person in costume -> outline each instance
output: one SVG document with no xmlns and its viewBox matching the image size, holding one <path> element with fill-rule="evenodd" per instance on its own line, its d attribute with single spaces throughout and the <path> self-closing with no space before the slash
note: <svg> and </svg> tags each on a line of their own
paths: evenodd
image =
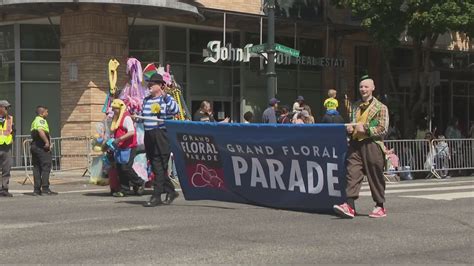
<svg viewBox="0 0 474 266">
<path fill-rule="evenodd" d="M 153 194 L 148 202 L 145 203 L 144 207 L 154 207 L 164 204 L 171 204 L 179 195 L 175 190 L 175 188 L 168 174 L 168 165 L 171 153 L 169 140 L 166 134 L 166 129 L 163 121 L 156 121 L 144 119 L 145 134 L 144 139 L 146 154 L 151 165 L 152 171 L 155 175 L 155 179 L 153 182 Z M 179 106 L 175 99 L 164 91 L 165 83 L 163 76 L 155 72 L 150 75 L 147 81 L 150 95 L 143 100 L 142 116 L 154 119 L 172 120 L 175 115 L 179 113 Z M 166 194 L 166 198 L 163 202 L 160 194 Z"/>
<path fill-rule="evenodd" d="M 120 191 L 113 193 L 113 196 L 118 197 L 122 197 L 131 194 L 130 187 L 130 182 L 132 183 L 136 194 L 140 194 L 143 192 L 144 182 L 137 174 L 133 168 L 133 163 L 137 153 L 137 137 L 134 123 L 130 115 L 124 102 L 119 99 L 114 99 L 111 104 L 114 115 L 111 127 L 114 137 L 114 144 L 117 148 L 114 152 L 120 184 Z"/>
<path fill-rule="evenodd" d="M 346 190 L 347 198 L 347 202 L 340 205 L 335 205 L 334 210 L 341 218 L 354 218 L 356 213 L 355 208 L 355 200 L 358 198 L 364 175 L 367 176 L 373 200 L 377 204 L 368 217 L 375 218 L 386 217 L 386 209 L 384 208 L 385 198 L 385 179 L 383 173 L 385 162 L 385 158 L 383 140 L 387 132 L 389 124 L 389 117 L 388 108 L 373 96 L 373 92 L 375 89 L 374 81 L 366 75 L 361 81 L 359 89 L 362 100 L 354 104 L 354 108 L 352 122 L 355 124 L 347 126 L 347 131 L 351 138 L 347 158 L 347 185 Z"/>
<path fill-rule="evenodd" d="M 57 195 L 58 193 L 51 191 L 49 187 L 50 186 L 49 179 L 52 162 L 52 158 L 49 126 L 46 119 L 49 115 L 47 106 L 39 106 L 35 109 L 37 115 L 31 125 L 31 133 L 32 141 L 30 151 L 31 149 L 34 181 L 34 189 L 33 194 L 34 196 L 43 195 Z"/>
<path fill-rule="evenodd" d="M 12 194 L 8 192 L 9 184 L 10 174 L 12 163 L 12 158 L 10 153 L 12 146 L 14 135 L 14 128 L 13 117 L 8 114 L 8 110 L 11 105 L 7 100 L 1 100 L 0 103 L 0 164 L 2 172 L 1 175 L 1 179 L 0 196 L 7 197 L 12 197 Z"/>
</svg>

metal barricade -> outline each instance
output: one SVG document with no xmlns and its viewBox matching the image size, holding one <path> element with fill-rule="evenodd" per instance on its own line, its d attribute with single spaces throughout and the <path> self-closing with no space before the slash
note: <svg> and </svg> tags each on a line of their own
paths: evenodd
<svg viewBox="0 0 474 266">
<path fill-rule="evenodd" d="M 24 168 L 24 158 L 23 147 L 23 143 L 25 140 L 30 139 L 30 135 L 16 135 L 12 145 L 11 155 L 12 159 L 12 170 L 20 170 Z"/>
<path fill-rule="evenodd" d="M 78 137 L 69 137 L 51 138 L 51 150 L 52 160 L 51 171 L 53 175 L 56 172 L 70 171 L 77 170 L 84 170 L 84 176 L 88 170 L 91 159 L 91 142 L 90 137 L 84 136 Z M 23 182 L 24 185 L 28 179 L 32 183 L 31 174 L 33 167 L 31 148 L 31 139 L 23 141 L 24 166 L 26 179 Z"/>
<path fill-rule="evenodd" d="M 470 170 L 474 169 L 474 139 L 436 139 L 431 141 L 427 140 L 388 140 L 383 142 L 388 150 L 393 149 L 394 153 L 399 158 L 399 167 L 396 169 L 387 169 L 385 174 L 395 174 L 404 175 L 417 172 L 426 172 L 427 174 L 425 178 L 429 178 L 433 177 L 440 178 L 447 176 L 447 171 L 452 170 Z"/>
</svg>

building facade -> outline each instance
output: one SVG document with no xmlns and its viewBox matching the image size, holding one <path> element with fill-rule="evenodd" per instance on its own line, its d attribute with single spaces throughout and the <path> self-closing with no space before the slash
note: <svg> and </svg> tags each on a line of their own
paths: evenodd
<svg viewBox="0 0 474 266">
<path fill-rule="evenodd" d="M 29 135 L 29 125 L 34 116 L 34 106 L 41 104 L 50 107 L 50 122 L 53 136 L 80 136 L 94 134 L 95 123 L 104 119 L 101 111 L 108 88 L 107 63 L 113 57 L 120 62 L 118 85 L 126 83 L 125 66 L 128 57 L 135 57 L 145 64 L 152 62 L 171 65 L 172 74 L 183 88 L 188 107 L 194 112 L 202 100 L 211 100 L 217 119 L 231 118 L 238 122 L 246 111 L 254 111 L 257 121 L 267 105 L 265 70 L 265 59 L 256 53 L 250 53 L 250 45 L 264 44 L 266 37 L 266 23 L 261 0 L 131 1 L 112 0 L 94 1 L 27 1 L 12 0 L 0 2 L 0 98 L 8 99 L 13 105 L 18 132 Z M 402 120 L 406 94 L 405 87 L 410 66 L 404 59 L 410 51 L 401 47 L 399 60 L 393 62 L 398 91 L 385 93 L 387 84 L 379 52 L 348 11 L 335 9 L 322 0 L 277 1 L 276 42 L 300 51 L 302 55 L 298 59 L 279 54 L 277 58 L 278 89 L 277 96 L 284 105 L 291 106 L 298 95 L 303 95 L 312 109 L 316 118 L 321 118 L 323 113 L 322 104 L 330 88 L 338 89 L 338 98 L 342 100 L 346 93 L 351 100 L 357 96 L 357 78 L 367 73 L 375 77 L 379 94 L 388 102 Z M 435 88 L 434 107 L 440 124 L 455 115 L 467 122 L 474 120 L 474 86 L 472 82 L 473 46 L 464 42 L 454 47 L 452 40 L 439 46 L 440 56 L 436 55 L 436 63 L 440 64 L 440 84 Z M 458 61 L 463 63 L 460 70 L 455 67 Z M 442 68 L 448 61 L 448 68 Z"/>
</svg>

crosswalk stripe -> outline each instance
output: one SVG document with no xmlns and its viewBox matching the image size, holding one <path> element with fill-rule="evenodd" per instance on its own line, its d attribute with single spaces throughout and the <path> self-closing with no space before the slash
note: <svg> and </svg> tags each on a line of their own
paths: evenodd
<svg viewBox="0 0 474 266">
<path fill-rule="evenodd" d="M 465 184 L 474 183 L 474 179 L 473 181 L 450 181 L 452 182 L 446 181 L 433 181 L 418 183 L 412 183 L 392 184 L 387 184 L 387 188 L 393 188 L 408 187 L 406 188 L 412 187 L 431 186 L 454 185 L 452 184 Z M 368 190 L 370 189 L 368 183 L 364 183 L 362 187 L 362 190 Z"/>
<path fill-rule="evenodd" d="M 460 186 L 440 187 L 421 188 L 409 189 L 399 189 L 391 190 L 389 189 L 385 191 L 385 194 L 402 193 L 421 192 L 436 191 L 440 191 L 459 190 L 474 189 L 474 185 L 469 185 L 471 186 Z M 368 196 L 372 195 L 370 191 L 364 191 L 359 194 L 361 196 Z"/>
<path fill-rule="evenodd" d="M 471 192 L 465 192 L 445 193 L 438 194 L 420 195 L 406 196 L 402 196 L 400 197 L 413 198 L 427 199 L 436 200 L 450 200 L 468 198 L 473 198 L 474 196 L 474 192 L 470 191 Z"/>
</svg>

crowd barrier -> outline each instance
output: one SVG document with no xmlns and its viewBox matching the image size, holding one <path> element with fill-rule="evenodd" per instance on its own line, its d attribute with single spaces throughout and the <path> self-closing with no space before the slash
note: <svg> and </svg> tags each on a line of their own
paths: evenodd
<svg viewBox="0 0 474 266">
<path fill-rule="evenodd" d="M 474 169 L 474 139 L 436 139 L 432 140 L 390 140 L 384 141 L 387 151 L 387 168 L 385 174 L 398 174 L 403 179 L 411 179 L 411 173 L 422 172 L 426 172 L 426 178 L 436 177 L 437 178 L 442 178 L 448 175 L 449 171 L 456 170 L 470 170 Z M 396 168 L 393 166 L 393 162 L 390 158 L 394 158 L 394 154 L 398 160 L 398 164 L 395 159 Z"/>
<path fill-rule="evenodd" d="M 84 136 L 78 137 L 67 137 L 51 138 L 51 148 L 52 162 L 51 171 L 54 176 L 55 172 L 71 171 L 78 170 L 84 171 L 84 176 L 87 172 L 91 161 L 92 154 L 90 137 Z M 23 164 L 26 178 L 23 182 L 23 184 L 28 180 L 32 183 L 32 172 L 33 166 L 31 150 L 31 139 L 23 140 L 23 156 L 24 162 Z"/>
</svg>

